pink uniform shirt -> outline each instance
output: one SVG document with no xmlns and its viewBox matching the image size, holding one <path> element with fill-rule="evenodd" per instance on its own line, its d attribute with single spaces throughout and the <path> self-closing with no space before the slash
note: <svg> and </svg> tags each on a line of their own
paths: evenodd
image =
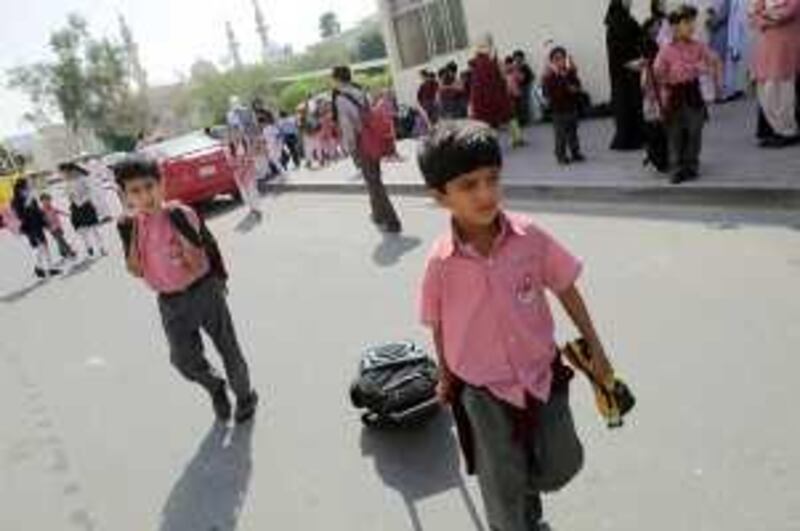
<svg viewBox="0 0 800 531">
<path fill-rule="evenodd" d="M 553 320 L 545 292 L 561 293 L 577 280 L 582 268 L 581 263 L 555 240 L 525 217 L 513 214 L 503 214 L 502 230 L 488 258 L 481 256 L 469 246 L 459 242 L 452 233 L 445 234 L 435 243 L 428 261 L 421 288 L 420 309 L 423 323 L 431 327 L 442 327 L 444 357 L 449 369 L 460 379 L 473 386 L 488 388 L 496 397 L 521 408 L 526 407 L 526 393 L 544 402 L 549 399 L 552 376 L 551 366 L 556 354 Z"/>
<path fill-rule="evenodd" d="M 752 5 L 751 19 L 756 35 L 756 44 L 753 56 L 753 75 L 758 82 L 792 80 L 800 71 L 800 0 L 755 0 Z"/>
<path fill-rule="evenodd" d="M 210 269 L 208 259 L 204 251 L 184 239 L 174 227 L 169 217 L 169 209 L 165 209 L 153 215 L 140 215 L 136 216 L 137 232 L 137 250 L 144 280 L 152 289 L 161 294 L 173 294 L 185 290 L 198 280 L 209 273 Z M 181 208 L 192 225 L 199 229 L 199 219 L 191 207 L 171 205 L 168 208 Z"/>
<path fill-rule="evenodd" d="M 703 75 L 712 72 L 713 53 L 707 45 L 694 40 L 686 42 L 677 40 L 662 47 L 655 61 L 654 67 L 656 75 L 660 81 L 669 85 L 675 85 L 690 82 L 698 79 Z"/>
<path fill-rule="evenodd" d="M 62 229 L 62 224 L 60 216 L 60 211 L 53 206 L 52 205 L 48 206 L 42 205 L 42 209 L 47 225 L 50 230 L 57 231 Z"/>
</svg>

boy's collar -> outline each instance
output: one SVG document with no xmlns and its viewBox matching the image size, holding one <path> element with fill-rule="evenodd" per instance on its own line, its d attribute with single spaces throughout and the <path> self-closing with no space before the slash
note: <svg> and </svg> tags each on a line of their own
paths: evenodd
<svg viewBox="0 0 800 531">
<path fill-rule="evenodd" d="M 451 218 L 450 227 L 445 236 L 441 242 L 437 253 L 439 258 L 444 259 L 452 257 L 458 249 L 462 248 L 468 244 L 462 240 L 458 234 L 455 220 Z M 509 233 L 518 236 L 522 236 L 526 234 L 526 228 L 520 221 L 513 216 L 509 216 L 506 212 L 501 210 L 497 217 L 500 224 L 500 231 L 497 242 L 503 240 Z"/>
</svg>

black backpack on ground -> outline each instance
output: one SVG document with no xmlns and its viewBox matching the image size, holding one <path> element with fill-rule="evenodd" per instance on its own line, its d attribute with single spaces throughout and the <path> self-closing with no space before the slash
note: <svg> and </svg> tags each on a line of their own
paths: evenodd
<svg viewBox="0 0 800 531">
<path fill-rule="evenodd" d="M 438 370 L 436 364 L 425 352 L 412 342 L 395 342 L 381 345 L 367 349 L 360 360 L 358 374 L 350 389 L 351 402 L 356 408 L 366 410 L 362 416 L 362 422 L 369 427 L 396 426 L 408 424 L 430 417 L 439 410 L 436 389 L 438 378 Z"/>
</svg>

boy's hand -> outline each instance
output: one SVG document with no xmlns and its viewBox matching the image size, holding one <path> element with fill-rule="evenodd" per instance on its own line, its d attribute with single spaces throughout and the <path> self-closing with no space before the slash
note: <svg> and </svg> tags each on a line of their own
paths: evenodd
<svg viewBox="0 0 800 531">
<path fill-rule="evenodd" d="M 442 372 L 436 387 L 437 398 L 442 405 L 449 405 L 455 400 L 456 388 L 456 382 L 452 375 L 446 372 Z"/>
<path fill-rule="evenodd" d="M 591 368 L 593 374 L 599 382 L 606 383 L 613 379 L 614 375 L 614 370 L 602 346 L 599 342 L 589 343 L 589 349 Z"/>
</svg>

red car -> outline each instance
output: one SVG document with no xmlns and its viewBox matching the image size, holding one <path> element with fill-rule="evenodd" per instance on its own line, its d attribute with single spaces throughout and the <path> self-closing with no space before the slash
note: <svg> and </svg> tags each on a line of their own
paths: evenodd
<svg viewBox="0 0 800 531">
<path fill-rule="evenodd" d="M 220 195 L 229 195 L 238 198 L 238 190 L 234 177 L 234 169 L 225 144 L 202 131 L 198 131 L 153 144 L 141 149 L 142 153 L 156 158 L 159 162 L 167 200 L 178 200 L 187 204 L 196 204 L 209 201 Z"/>
</svg>

